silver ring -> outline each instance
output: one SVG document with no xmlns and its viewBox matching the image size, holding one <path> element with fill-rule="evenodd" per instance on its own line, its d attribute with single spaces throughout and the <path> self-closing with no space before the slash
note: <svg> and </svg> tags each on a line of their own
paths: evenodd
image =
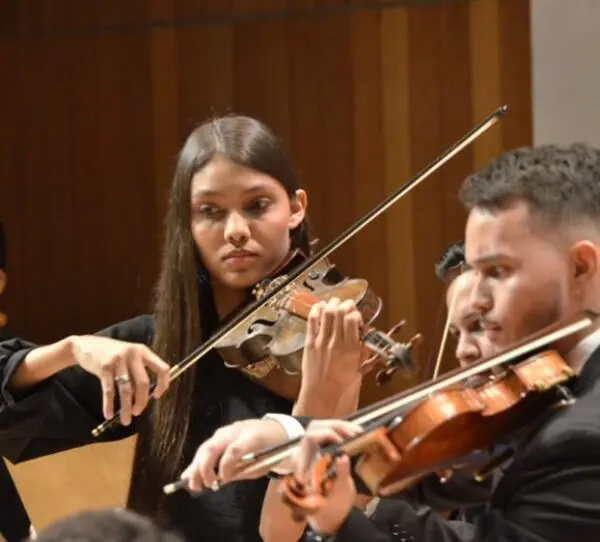
<svg viewBox="0 0 600 542">
<path fill-rule="evenodd" d="M 214 491 L 218 491 L 220 488 L 220 484 L 219 482 L 215 480 L 211 485 L 211 490 Z"/>
<path fill-rule="evenodd" d="M 130 381 L 130 376 L 127 374 L 122 374 L 124 375 L 119 375 L 115 377 L 115 382 L 120 383 L 129 383 Z"/>
</svg>

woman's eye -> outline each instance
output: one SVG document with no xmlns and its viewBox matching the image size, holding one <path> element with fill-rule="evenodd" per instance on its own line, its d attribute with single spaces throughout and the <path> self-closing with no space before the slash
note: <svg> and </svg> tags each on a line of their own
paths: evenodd
<svg viewBox="0 0 600 542">
<path fill-rule="evenodd" d="M 266 198 L 261 198 L 254 201 L 249 205 L 247 209 L 252 213 L 262 213 L 267 209 L 270 204 L 270 200 Z"/>
<path fill-rule="evenodd" d="M 220 217 L 223 213 L 221 209 L 215 206 L 207 205 L 201 205 L 198 210 L 200 215 L 204 217 L 211 218 L 216 218 Z"/>
</svg>

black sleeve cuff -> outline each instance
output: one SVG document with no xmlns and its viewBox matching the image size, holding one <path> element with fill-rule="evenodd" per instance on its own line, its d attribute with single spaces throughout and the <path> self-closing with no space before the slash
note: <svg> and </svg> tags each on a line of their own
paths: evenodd
<svg viewBox="0 0 600 542">
<path fill-rule="evenodd" d="M 335 542 L 364 542 L 368 540 L 370 542 L 389 542 L 389 537 L 379 529 L 375 525 L 365 514 L 358 509 L 353 508 L 334 538 Z"/>
<path fill-rule="evenodd" d="M 37 347 L 36 346 L 21 350 L 20 350 L 12 355 L 6 362 L 3 368 L 2 375 L 2 381 L 0 385 L 0 393 L 2 396 L 3 401 L 6 405 L 11 406 L 15 404 L 20 398 L 15 396 L 8 388 L 8 384 L 28 354 Z"/>
</svg>

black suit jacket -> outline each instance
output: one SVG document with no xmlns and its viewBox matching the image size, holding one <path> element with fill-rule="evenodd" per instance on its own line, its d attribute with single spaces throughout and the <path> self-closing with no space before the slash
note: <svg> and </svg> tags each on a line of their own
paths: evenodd
<svg viewBox="0 0 600 542">
<path fill-rule="evenodd" d="M 19 495 L 17 489 L 3 460 L 0 457 L 0 532 L 8 542 L 18 542 L 29 536 L 30 520 Z M 7 340 L 13 336 L 7 326 L 0 328 L 0 341 Z"/>
<path fill-rule="evenodd" d="M 430 509 L 419 510 L 409 506 L 384 512 L 370 520 L 357 510 L 352 512 L 338 534 L 337 542 L 389 542 L 395 540 L 437 542 L 468 540 L 475 542 L 597 542 L 600 538 L 600 347 L 591 356 L 580 375 L 570 387 L 577 400 L 573 405 L 548 413 L 529 438 L 521 443 L 514 458 L 494 492 L 488 510 L 480 516 L 472 533 L 458 533 L 454 526 Z"/>
</svg>

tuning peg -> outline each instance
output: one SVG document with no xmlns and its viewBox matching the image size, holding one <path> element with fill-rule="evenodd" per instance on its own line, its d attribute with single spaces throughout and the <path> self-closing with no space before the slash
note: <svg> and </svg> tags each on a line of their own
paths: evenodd
<svg viewBox="0 0 600 542">
<path fill-rule="evenodd" d="M 391 381 L 393 376 L 397 369 L 394 367 L 386 367 L 379 370 L 376 375 L 376 385 L 381 386 L 387 384 Z"/>
<path fill-rule="evenodd" d="M 408 349 L 410 350 L 417 347 L 423 342 L 423 338 L 421 334 L 417 333 L 410 340 L 408 344 Z"/>
</svg>

